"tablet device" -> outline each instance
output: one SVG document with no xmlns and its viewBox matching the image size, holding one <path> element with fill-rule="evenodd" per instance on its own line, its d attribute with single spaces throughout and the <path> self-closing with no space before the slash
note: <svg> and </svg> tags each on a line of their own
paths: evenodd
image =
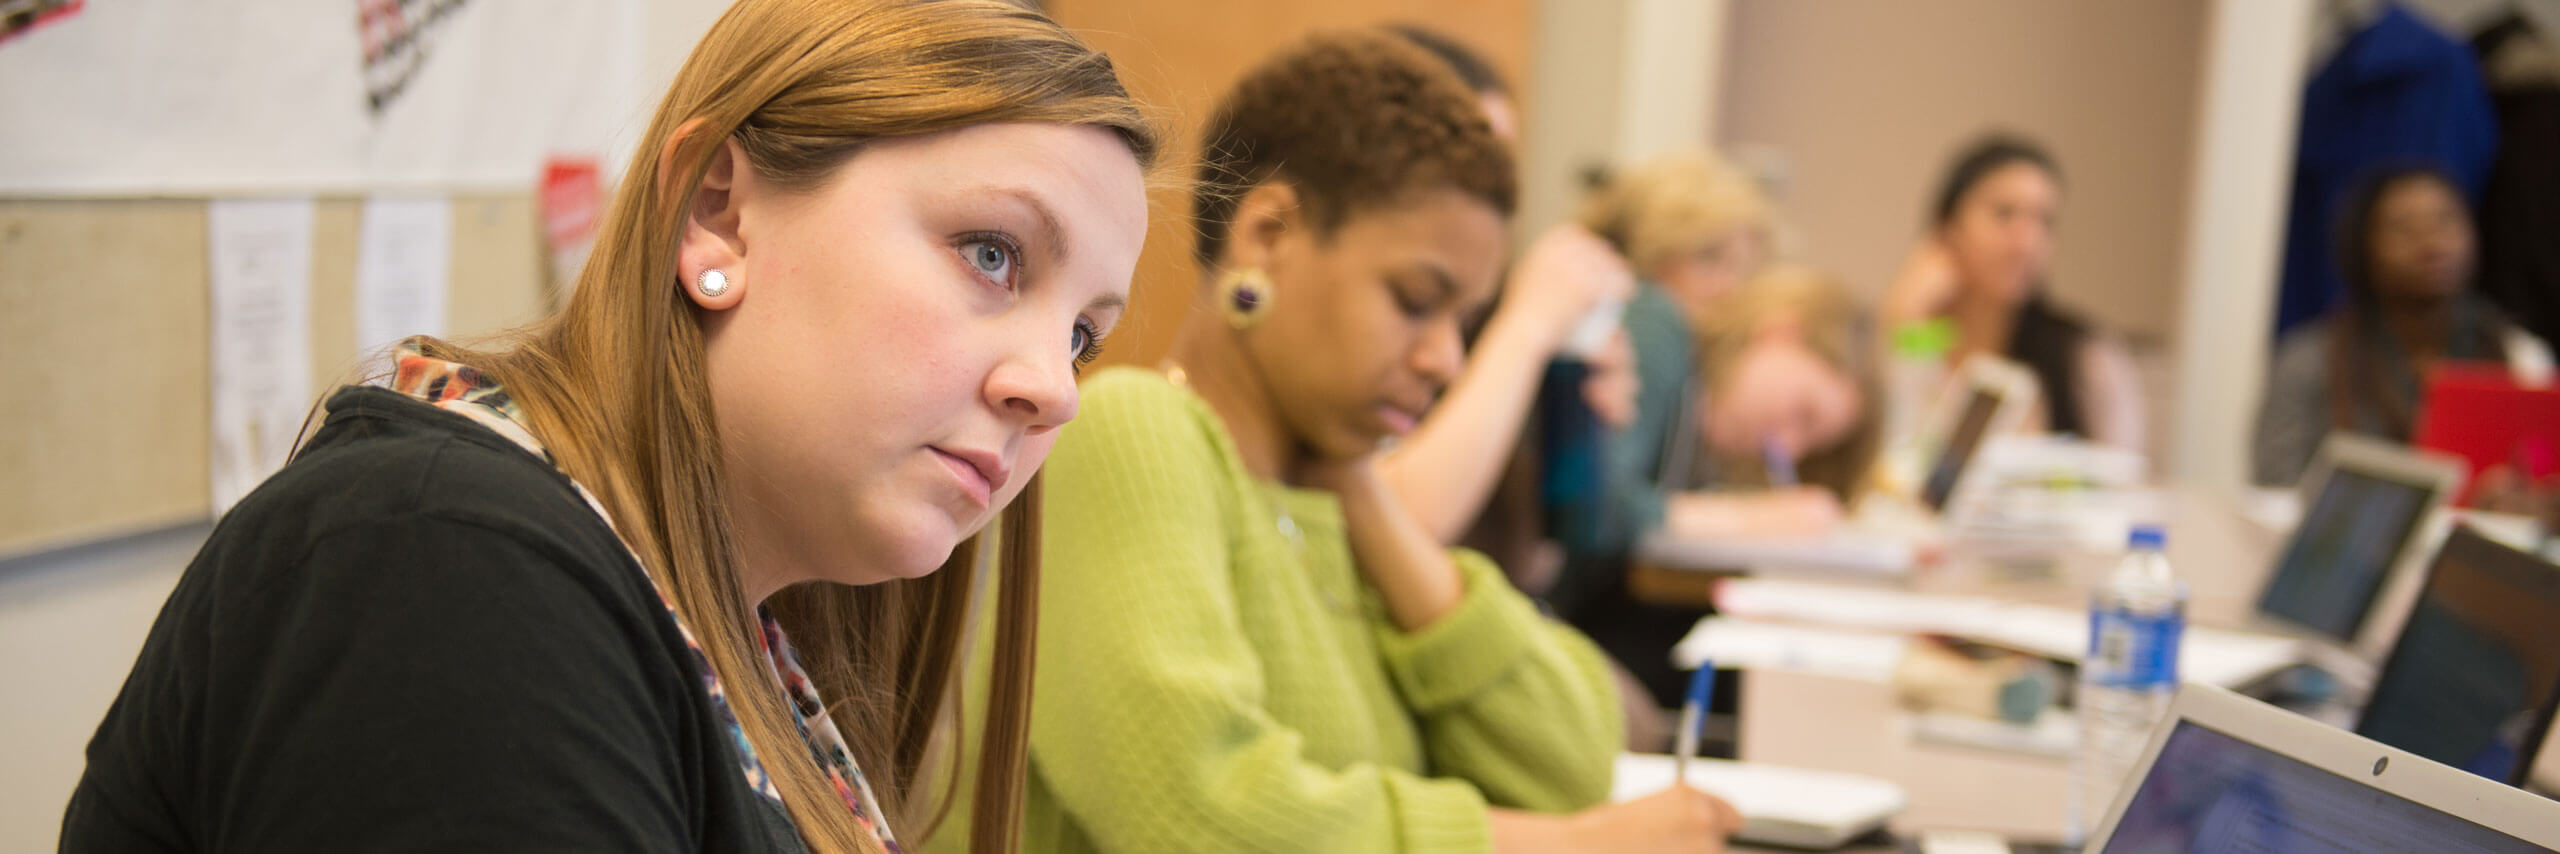
<svg viewBox="0 0 2560 854">
<path fill-rule="evenodd" d="M 1931 434 L 1939 438 L 1917 498 L 1932 512 L 1943 512 L 1967 476 L 1982 446 L 1994 435 L 2014 430 L 2032 409 L 2039 391 L 2031 372 L 2016 363 L 1983 354 L 1968 358 L 1960 370 L 1958 384 L 1939 402 Z"/>
<path fill-rule="evenodd" d="M 2492 466 L 2506 465 L 2536 481 L 2560 475 L 2560 388 L 2530 387 L 2517 381 L 2508 366 L 2494 363 L 2447 363 L 2430 372 L 2412 436 L 2412 444 L 2463 458 L 2472 476 Z M 2457 502 L 2468 505 L 2471 485 L 2467 483 Z"/>
</svg>

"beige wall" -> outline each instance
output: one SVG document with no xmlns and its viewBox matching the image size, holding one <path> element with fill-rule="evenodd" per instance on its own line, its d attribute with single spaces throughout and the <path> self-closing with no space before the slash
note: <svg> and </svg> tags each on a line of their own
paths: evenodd
<svg viewBox="0 0 2560 854">
<path fill-rule="evenodd" d="M 1835 271 L 1869 293 L 1880 291 L 1917 234 L 1944 163 L 1964 141 L 1985 128 L 2006 128 L 2042 139 L 2061 160 L 2070 184 L 2053 287 L 2058 299 L 2109 326 L 2145 336 L 2164 336 L 2174 324 L 2182 259 L 2206 4 L 2203 0 L 2149 0 L 2121 3 L 2052 3 L 2035 0 L 1830 0 L 1822 3 L 1732 0 L 1717 129 L 1720 144 L 1771 147 L 1785 167 L 1784 207 L 1800 234 L 1807 261 Z"/>
</svg>

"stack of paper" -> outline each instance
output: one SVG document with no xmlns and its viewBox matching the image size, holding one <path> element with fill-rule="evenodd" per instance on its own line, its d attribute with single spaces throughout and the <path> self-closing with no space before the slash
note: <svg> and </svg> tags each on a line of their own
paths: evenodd
<svg viewBox="0 0 2560 854">
<path fill-rule="evenodd" d="M 2087 648 L 2088 619 L 2085 612 L 1978 597 L 1924 594 L 1895 590 L 1761 579 L 1736 579 L 1722 584 L 1716 597 L 1720 612 L 1733 617 L 1890 633 L 1946 635 L 2009 648 L 2063 661 L 2077 661 Z M 2235 688 L 2303 660 L 2307 652 L 2299 639 L 2190 627 L 2181 642 L 2181 679 Z M 1692 636 L 1708 631 L 1704 623 Z"/>
</svg>

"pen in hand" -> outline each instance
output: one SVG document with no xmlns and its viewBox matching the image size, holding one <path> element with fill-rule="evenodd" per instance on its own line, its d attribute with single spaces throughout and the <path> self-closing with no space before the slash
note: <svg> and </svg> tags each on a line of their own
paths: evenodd
<svg viewBox="0 0 2560 854">
<path fill-rule="evenodd" d="M 1683 707 L 1678 730 L 1675 736 L 1675 779 L 1679 785 L 1688 785 L 1687 768 L 1698 752 L 1701 733 L 1714 691 L 1715 667 L 1713 661 L 1702 661 L 1692 677 Z"/>
</svg>

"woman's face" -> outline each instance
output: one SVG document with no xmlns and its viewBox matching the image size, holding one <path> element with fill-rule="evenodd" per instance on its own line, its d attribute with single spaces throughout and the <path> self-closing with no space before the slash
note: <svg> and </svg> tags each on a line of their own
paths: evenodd
<svg viewBox="0 0 2560 854">
<path fill-rule="evenodd" d="M 2033 163 L 2017 162 L 1992 169 L 1963 194 L 1951 218 L 1941 226 L 1941 235 L 1954 262 L 1962 288 L 1976 297 L 1990 297 L 2007 304 L 2023 301 L 2035 283 L 2044 278 L 2050 266 L 2062 190 L 2051 174 Z"/>
<path fill-rule="evenodd" d="M 1854 379 L 1802 344 L 1784 337 L 1771 337 L 1744 348 L 1705 398 L 1704 420 L 1709 447 L 1721 456 L 1755 458 L 1770 448 L 1793 459 L 1828 448 L 1845 440 L 1863 412 L 1864 402 Z"/>
<path fill-rule="evenodd" d="M 1686 310 L 1693 315 L 1710 311 L 1717 300 L 1732 292 L 1758 272 L 1767 255 L 1763 237 L 1749 228 L 1734 228 L 1716 235 L 1697 248 L 1658 260 L 1647 275 Z"/>
<path fill-rule="evenodd" d="M 1327 237 L 1292 227 L 1273 240 L 1262 263 L 1277 293 L 1265 319 L 1243 333 L 1246 348 L 1264 376 L 1280 417 L 1301 447 L 1323 459 L 1345 459 L 1373 452 L 1385 438 L 1410 432 L 1463 365 L 1462 323 L 1487 303 L 1495 288 L 1504 250 L 1505 220 L 1492 206 L 1453 189 L 1415 193 L 1407 202 L 1353 215 Z"/>
<path fill-rule="evenodd" d="M 813 578 L 854 585 L 930 573 L 1012 499 L 1042 462 L 1078 405 L 1074 370 L 1081 350 L 1118 322 L 1147 224 L 1141 168 L 1126 143 L 1106 129 L 1052 124 L 992 124 L 869 144 L 816 191 L 781 192 L 749 170 L 715 164 L 685 237 L 679 270 L 689 284 L 706 267 L 722 268 L 733 284 L 718 298 L 687 291 L 704 309 L 709 372 L 731 500 L 750 574 L 768 576 L 766 590 Z"/>
<path fill-rule="evenodd" d="M 2374 286 L 2381 297 L 2424 300 L 2441 299 L 2461 292 L 2473 272 L 2475 240 L 2470 216 L 2459 194 L 2438 179 L 2420 178 L 2395 182 L 2377 198 L 2367 243 Z"/>
</svg>

